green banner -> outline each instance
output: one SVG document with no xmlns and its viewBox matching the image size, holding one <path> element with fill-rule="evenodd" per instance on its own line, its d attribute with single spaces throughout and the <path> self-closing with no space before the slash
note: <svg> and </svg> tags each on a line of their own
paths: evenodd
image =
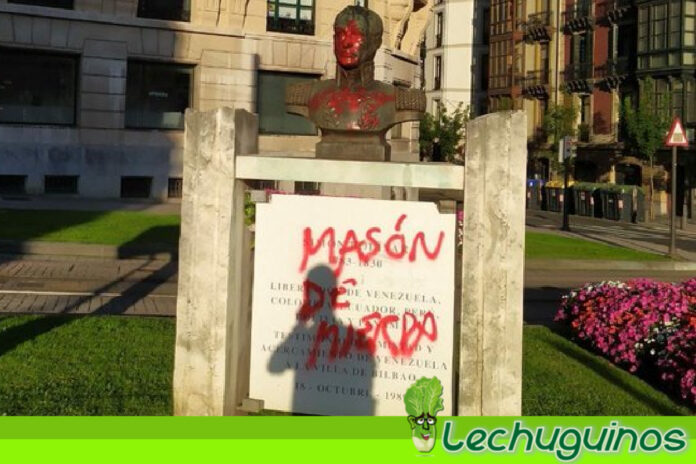
<svg viewBox="0 0 696 464">
<path fill-rule="evenodd" d="M 413 440 L 411 426 L 406 417 L 230 417 L 200 418 L 178 417 L 0 417 L 0 438 L 6 460 L 25 462 L 201 462 L 250 458 L 254 460 L 320 462 L 373 462 L 384 459 L 394 463 L 427 458 L 452 462 L 475 458 L 479 462 L 605 462 L 615 458 L 639 462 L 658 459 L 662 462 L 696 462 L 696 418 L 642 417 L 437 417 L 431 429 L 436 445 L 428 452 L 418 451 Z"/>
</svg>

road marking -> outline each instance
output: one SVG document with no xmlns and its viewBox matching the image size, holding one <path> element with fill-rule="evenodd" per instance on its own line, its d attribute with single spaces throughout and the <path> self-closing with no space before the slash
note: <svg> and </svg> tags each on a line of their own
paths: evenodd
<svg viewBox="0 0 696 464">
<path fill-rule="evenodd" d="M 123 293 L 111 293 L 107 292 L 103 293 L 89 292 L 69 292 L 47 291 L 35 291 L 13 290 L 0 290 L 0 294 L 19 295 L 34 295 L 57 296 L 79 296 L 102 297 L 120 297 L 124 295 Z M 160 294 L 148 294 L 143 297 L 160 298 L 176 298 L 176 295 Z"/>
</svg>

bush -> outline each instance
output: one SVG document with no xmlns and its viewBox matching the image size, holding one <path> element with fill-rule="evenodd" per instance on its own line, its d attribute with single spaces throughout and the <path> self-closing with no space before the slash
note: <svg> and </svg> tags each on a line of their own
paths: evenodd
<svg viewBox="0 0 696 464">
<path fill-rule="evenodd" d="M 465 138 L 465 127 L 470 115 L 469 107 L 464 108 L 461 101 L 450 115 L 445 105 L 439 103 L 437 114 L 425 113 L 421 119 L 419 130 L 419 141 L 421 149 L 421 155 L 436 161 L 446 161 L 451 162 L 458 161 L 458 155 Z"/>
<path fill-rule="evenodd" d="M 696 406 L 696 306 L 696 278 L 680 284 L 658 282 L 647 279 L 638 279 L 626 282 L 605 282 L 589 285 L 564 296 L 555 320 L 567 324 L 576 340 L 600 353 L 616 364 L 629 370 L 657 378 L 667 390 L 675 391 L 692 406 Z"/>
</svg>

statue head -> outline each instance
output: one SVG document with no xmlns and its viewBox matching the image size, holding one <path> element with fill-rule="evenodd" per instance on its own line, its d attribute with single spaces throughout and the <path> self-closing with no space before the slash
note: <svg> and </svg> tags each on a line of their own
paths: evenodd
<svg viewBox="0 0 696 464">
<path fill-rule="evenodd" d="M 348 6 L 337 15 L 334 24 L 334 52 L 339 66 L 345 69 L 357 68 L 362 64 L 373 60 L 375 55 L 381 44 L 383 29 L 382 20 L 376 13 L 366 8 L 358 6 Z"/>
</svg>

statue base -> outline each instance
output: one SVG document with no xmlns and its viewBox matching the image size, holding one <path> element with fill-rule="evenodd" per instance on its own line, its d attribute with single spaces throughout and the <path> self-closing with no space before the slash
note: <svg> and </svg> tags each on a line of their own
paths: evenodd
<svg viewBox="0 0 696 464">
<path fill-rule="evenodd" d="M 322 159 L 355 160 L 360 161 L 390 161 L 391 157 L 391 148 L 383 134 L 378 134 L 372 135 L 368 134 L 342 133 L 328 133 L 323 131 L 321 141 L 316 144 L 315 158 Z"/>
</svg>

